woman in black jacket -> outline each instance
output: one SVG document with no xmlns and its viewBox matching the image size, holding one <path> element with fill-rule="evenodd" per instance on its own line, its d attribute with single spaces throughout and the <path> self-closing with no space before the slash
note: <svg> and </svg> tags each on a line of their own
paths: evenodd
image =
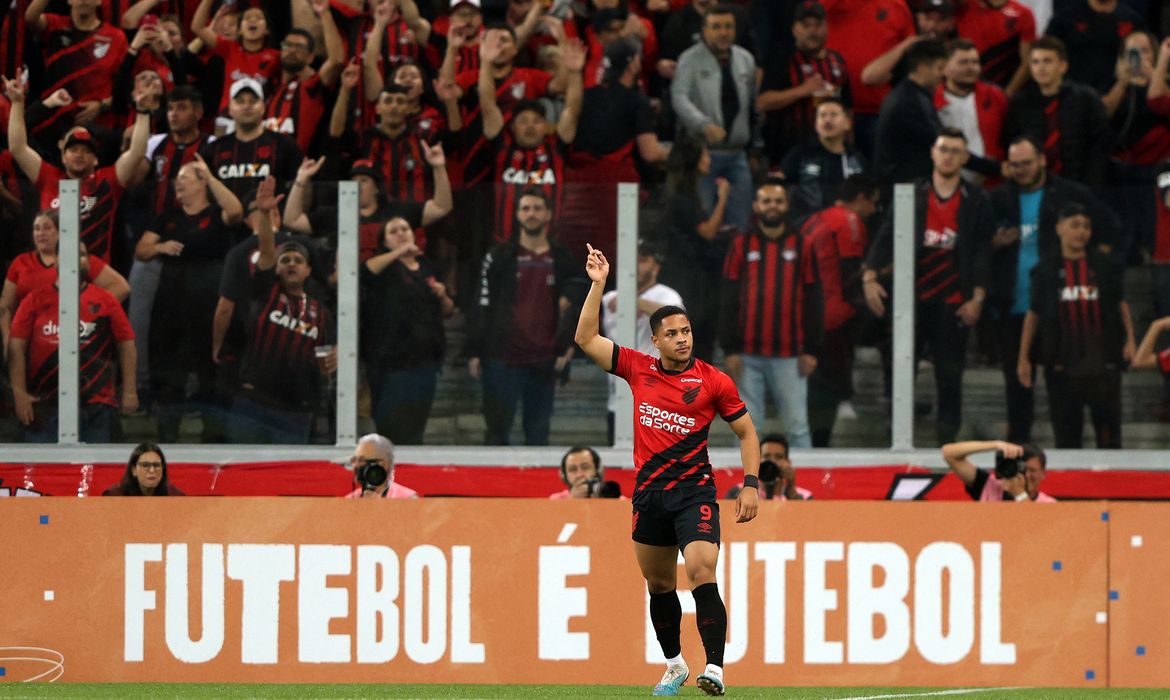
<svg viewBox="0 0 1170 700">
<path fill-rule="evenodd" d="M 378 432 L 398 444 L 421 444 L 435 394 L 446 344 L 443 320 L 453 311 L 454 302 L 415 242 L 414 232 L 403 217 L 393 217 L 385 224 L 382 245 L 374 256 L 365 262 L 362 273 L 361 326 L 363 330 L 361 350 L 371 391 L 373 416 Z"/>
</svg>

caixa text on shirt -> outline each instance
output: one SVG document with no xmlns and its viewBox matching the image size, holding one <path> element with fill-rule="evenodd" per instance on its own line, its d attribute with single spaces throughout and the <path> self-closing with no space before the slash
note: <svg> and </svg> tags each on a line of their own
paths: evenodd
<svg viewBox="0 0 1170 700">
<path fill-rule="evenodd" d="M 270 174 L 270 165 L 267 163 L 233 163 L 221 165 L 217 170 L 217 177 L 220 179 L 245 178 L 267 178 Z"/>
<path fill-rule="evenodd" d="M 317 326 L 302 319 L 293 316 L 275 308 L 268 316 L 268 320 L 272 323 L 312 339 L 317 339 L 319 335 L 319 330 Z"/>
<path fill-rule="evenodd" d="M 695 418 L 656 407 L 643 401 L 639 406 L 639 423 L 644 426 L 665 431 L 673 434 L 688 435 L 695 426 Z"/>
</svg>

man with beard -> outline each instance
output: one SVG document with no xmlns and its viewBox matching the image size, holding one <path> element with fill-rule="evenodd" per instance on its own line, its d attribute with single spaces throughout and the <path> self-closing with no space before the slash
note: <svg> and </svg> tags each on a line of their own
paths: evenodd
<svg viewBox="0 0 1170 700">
<path fill-rule="evenodd" d="M 765 115 L 764 131 L 770 165 L 777 166 L 788 150 L 813 136 L 817 108 L 824 98 L 839 99 L 844 107 L 851 106 L 851 90 L 845 61 L 838 52 L 827 49 L 828 26 L 824 7 L 815 0 L 806 0 L 797 5 L 792 26 L 795 50 L 790 52 L 776 51 L 765 63 L 763 80 L 757 100 L 757 110 Z"/>
<path fill-rule="evenodd" d="M 259 219 L 259 258 L 251 286 L 247 344 L 240 373 L 240 388 L 233 403 L 229 433 L 233 444 L 308 444 L 312 421 L 320 396 L 320 374 L 336 370 L 336 350 L 333 346 L 334 329 L 331 316 L 322 301 L 305 293 L 305 283 L 311 274 L 310 255 L 305 246 L 293 240 L 276 247 L 272 218 L 281 198 L 275 195 L 275 180 L 270 177 L 262 181 L 254 200 Z M 331 348 L 319 365 L 315 354 L 318 347 Z"/>
<path fill-rule="evenodd" d="M 992 239 L 992 279 L 996 281 L 989 293 L 989 311 L 995 324 L 1007 398 L 1008 440 L 1019 443 L 1031 440 L 1033 417 L 1033 391 L 1019 381 L 1016 364 L 1024 317 L 1030 307 L 1032 272 L 1041 258 L 1054 253 L 1059 246 L 1056 230 L 1057 213 L 1067 204 L 1080 203 L 1086 207 L 1093 223 L 1093 247 L 1105 253 L 1111 249 L 1109 243 L 1117 239 L 1119 224 L 1116 215 L 1085 186 L 1048 171 L 1046 158 L 1040 145 L 1028 137 L 1014 139 L 1008 149 L 1008 181 L 990 193 L 997 229 Z"/>
<path fill-rule="evenodd" d="M 937 437 L 939 444 L 953 442 L 961 425 L 962 379 L 966 359 L 968 329 L 978 323 L 990 283 L 990 243 L 994 228 L 992 210 L 986 194 L 962 181 L 961 172 L 968 159 L 966 136 L 960 131 L 945 127 L 937 137 L 931 150 L 933 169 L 930 177 L 916 184 L 914 235 L 916 252 L 915 299 L 916 358 L 920 359 L 929 353 L 933 361 L 938 404 Z M 893 222 L 891 216 L 880 229 L 870 249 L 862 277 L 867 305 L 876 316 L 884 316 L 886 292 L 878 280 L 878 273 L 889 269 L 893 252 Z"/>
<path fill-rule="evenodd" d="M 980 55 L 974 43 L 966 39 L 954 39 L 946 45 L 948 57 L 944 70 L 944 80 L 934 90 L 934 104 L 942 124 L 962 130 L 967 137 L 970 160 L 963 177 L 974 184 L 982 184 L 982 176 L 998 178 L 1004 154 L 1001 145 L 1001 134 L 1008 104 L 1007 97 L 999 87 L 980 79 L 981 71 Z"/>
<path fill-rule="evenodd" d="M 769 183 L 758 188 L 752 208 L 757 217 L 754 229 L 733 239 L 724 264 L 720 319 L 720 341 L 726 355 L 725 367 L 741 391 L 749 414 L 763 424 L 766 392 L 772 394 L 785 431 L 794 447 L 812 447 L 807 414 L 807 378 L 816 368 L 822 321 L 820 291 L 816 289 L 803 234 L 787 222 L 788 200 L 784 186 Z"/>
<path fill-rule="evenodd" d="M 266 110 L 264 125 L 270 130 L 291 136 L 303 152 L 308 152 L 316 134 L 318 125 L 325 113 L 325 93 L 336 85 L 345 61 L 345 54 L 341 36 L 330 12 L 328 0 L 313 0 L 312 5 L 321 22 L 327 56 L 317 72 L 309 66 L 316 45 L 311 33 L 301 28 L 293 28 L 281 43 L 281 83 L 273 89 Z"/>
<path fill-rule="evenodd" d="M 519 235 L 494 247 L 483 259 L 478 304 L 473 313 L 467 343 L 468 367 L 471 378 L 483 381 L 483 413 L 486 421 L 485 444 L 508 445 L 518 403 L 523 402 L 523 423 L 526 445 L 547 445 L 556 378 L 564 372 L 575 349 L 572 344 L 573 300 L 579 297 L 580 276 L 569 252 L 549 239 L 549 224 L 553 215 L 551 199 L 541 190 L 533 187 L 520 196 L 516 207 Z"/>
<path fill-rule="evenodd" d="M 829 97 L 820 102 L 815 109 L 816 138 L 795 147 L 786 155 L 777 174 L 785 180 L 790 197 L 790 210 L 793 220 L 799 223 L 815 212 L 831 206 L 839 195 L 843 182 L 848 178 L 867 170 L 867 161 L 850 139 L 853 122 L 852 114 L 840 100 Z"/>
<path fill-rule="evenodd" d="M 882 103 L 877 126 L 873 159 L 875 174 L 887 189 L 883 194 L 888 194 L 895 183 L 909 182 L 929 177 L 932 172 L 930 150 L 942 126 L 933 104 L 933 97 L 936 87 L 942 82 L 947 55 L 943 43 L 933 40 L 924 40 L 913 45 L 906 53 L 905 60 L 908 75 L 889 94 Z"/>
<path fill-rule="evenodd" d="M 264 110 L 264 92 L 259 82 L 250 76 L 235 81 L 230 88 L 230 113 L 234 127 L 230 133 L 203 147 L 200 153 L 216 177 L 231 189 L 238 198 L 242 198 L 268 177 L 274 177 L 280 189 L 293 181 L 302 158 L 302 151 L 290 137 L 265 129 L 263 124 Z"/>
</svg>

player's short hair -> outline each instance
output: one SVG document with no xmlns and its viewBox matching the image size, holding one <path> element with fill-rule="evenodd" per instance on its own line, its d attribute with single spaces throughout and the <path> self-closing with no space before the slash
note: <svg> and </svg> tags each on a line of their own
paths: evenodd
<svg viewBox="0 0 1170 700">
<path fill-rule="evenodd" d="M 1047 50 L 1055 52 L 1062 61 L 1068 61 L 1068 54 L 1067 47 L 1063 41 L 1055 36 L 1047 35 L 1043 35 L 1032 42 L 1029 52 L 1030 54 L 1038 50 Z"/>
<path fill-rule="evenodd" d="M 1091 220 L 1091 215 L 1083 203 L 1075 202 L 1069 202 L 1060 207 L 1057 213 L 1057 222 L 1062 221 L 1068 218 L 1078 216 L 1082 216 Z"/>
<path fill-rule="evenodd" d="M 948 59 L 958 52 L 962 51 L 977 50 L 977 46 L 970 40 L 965 38 L 959 37 L 946 42 L 945 46 Z"/>
<path fill-rule="evenodd" d="M 940 60 L 945 60 L 949 57 L 943 42 L 933 39 L 927 39 L 918 42 L 909 48 L 905 53 L 906 69 L 908 73 L 912 73 L 921 66 Z"/>
<path fill-rule="evenodd" d="M 968 139 L 965 133 L 961 130 L 955 127 L 943 127 L 938 133 L 937 138 L 952 138 L 961 140 L 965 143 L 967 143 Z"/>
<path fill-rule="evenodd" d="M 649 322 L 652 335 L 656 335 L 661 327 L 663 320 L 667 317 L 680 314 L 686 316 L 689 322 L 689 315 L 687 311 L 681 307 L 674 305 L 668 305 L 659 308 L 651 316 Z"/>
<path fill-rule="evenodd" d="M 585 452 L 589 453 L 597 472 L 597 476 L 601 477 L 603 473 L 603 468 L 602 461 L 598 452 L 594 449 L 588 446 L 580 445 L 574 445 L 567 450 L 562 457 L 560 465 L 560 472 L 562 480 L 568 486 L 567 473 L 567 459 L 569 455 L 580 452 Z"/>
<path fill-rule="evenodd" d="M 879 196 L 881 185 L 877 179 L 864 173 L 855 173 L 844 180 L 841 187 L 840 198 L 842 202 L 854 202 L 860 197 L 871 199 Z"/>
<path fill-rule="evenodd" d="M 778 433 L 769 433 L 760 438 L 759 443 L 761 447 L 767 443 L 776 443 L 781 444 L 784 448 L 786 456 L 790 452 L 789 442 L 785 435 Z"/>
</svg>

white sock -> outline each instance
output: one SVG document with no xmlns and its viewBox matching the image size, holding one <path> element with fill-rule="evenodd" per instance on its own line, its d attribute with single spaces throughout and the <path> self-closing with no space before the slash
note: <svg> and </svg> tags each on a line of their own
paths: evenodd
<svg viewBox="0 0 1170 700">
<path fill-rule="evenodd" d="M 685 666 L 685 662 L 681 653 L 675 657 L 666 660 L 667 667 L 680 666 Z"/>
<path fill-rule="evenodd" d="M 722 667 L 711 664 L 707 664 L 704 673 L 708 675 L 713 675 L 719 677 L 721 680 L 723 676 L 723 671 Z"/>
</svg>

